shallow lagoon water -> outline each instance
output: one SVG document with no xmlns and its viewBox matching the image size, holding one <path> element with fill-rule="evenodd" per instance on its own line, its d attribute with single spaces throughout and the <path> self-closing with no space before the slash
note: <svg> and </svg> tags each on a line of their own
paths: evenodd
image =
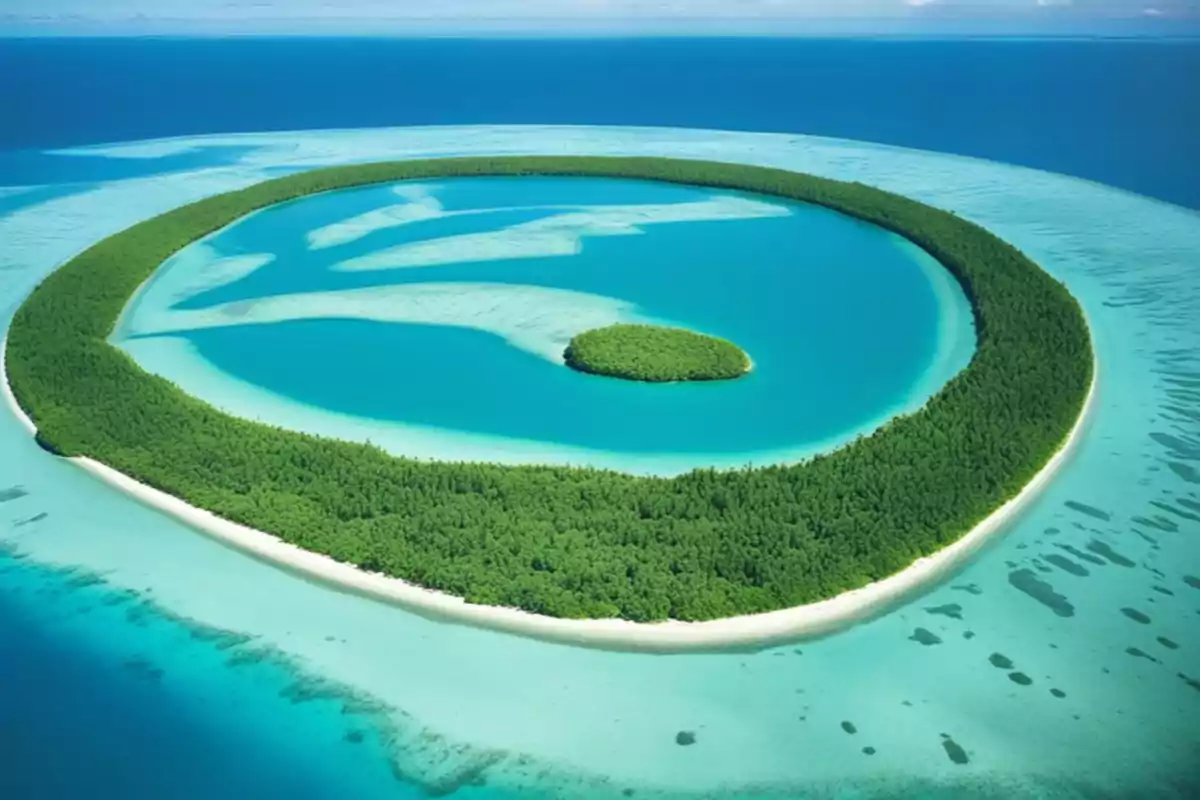
<svg viewBox="0 0 1200 800">
<path fill-rule="evenodd" d="M 301 420 L 322 420 L 311 432 L 371 440 L 400 455 L 584 463 L 660 471 L 794 460 L 869 431 L 897 412 L 918 408 L 970 359 L 975 340 L 970 308 L 959 286 L 930 256 L 897 235 L 819 207 L 774 198 L 641 181 L 579 178 L 522 177 L 409 182 L 322 194 L 255 213 L 176 255 L 130 305 L 113 339 L 144 365 L 230 412 L 293 427 L 299 420 L 276 403 L 277 414 L 262 414 L 264 403 L 241 405 L 222 390 L 233 382 L 247 383 L 307 409 Z M 664 323 L 729 338 L 751 354 L 755 370 L 740 380 L 698 384 L 650 385 L 583 375 L 564 367 L 562 353 L 573 334 L 618 322 Z M 526 457 L 510 457 L 514 444 Z M 338 428 L 348 416 L 355 428 Z"/>
<path fill-rule="evenodd" d="M 315 587 L 220 547 L 100 486 L 74 468 L 42 453 L 7 415 L 0 417 L 1 537 L 38 565 L 74 566 L 105 578 L 98 592 L 148 591 L 176 620 L 254 637 L 220 652 L 213 640 L 185 638 L 178 646 L 206 665 L 187 686 L 189 713 L 236 728 L 214 701 L 228 690 L 227 661 L 240 662 L 265 695 L 279 697 L 278 666 L 251 663 L 255 648 L 277 653 L 317 696 L 349 691 L 371 699 L 373 729 L 383 732 L 398 781 L 373 782 L 357 796 L 403 796 L 416 784 L 470 796 L 619 797 L 632 788 L 636 796 L 1051 797 L 1186 797 L 1196 795 L 1200 664 L 1195 638 L 1200 611 L 1200 272 L 1200 214 L 1086 182 L 969 159 L 805 137 L 639 129 L 473 128 L 216 137 L 87 149 L 92 156 L 147 158 L 207 145 L 254 145 L 238 166 L 127 180 L 21 208 L 0 219 L 0 290 L 11 311 L 44 273 L 84 245 L 150 214 L 284 170 L 355 160 L 481 152 L 632 152 L 749 161 L 869 182 L 963 214 L 1018 245 L 1069 285 L 1088 311 L 1101 364 L 1097 412 L 1077 458 L 1011 531 L 954 578 L 904 607 L 836 636 L 756 653 L 654 656 L 573 649 L 427 621 L 382 605 Z M 295 745 L 313 769 L 342 770 L 353 788 L 361 765 L 383 761 L 369 749 L 351 766 L 314 735 Z M 336 699 L 268 710 L 280 731 L 299 724 L 297 714 L 339 709 Z M 114 618 L 88 629 L 115 652 L 129 621 Z M 279 757 L 264 743 L 246 745 L 257 759 Z"/>
</svg>

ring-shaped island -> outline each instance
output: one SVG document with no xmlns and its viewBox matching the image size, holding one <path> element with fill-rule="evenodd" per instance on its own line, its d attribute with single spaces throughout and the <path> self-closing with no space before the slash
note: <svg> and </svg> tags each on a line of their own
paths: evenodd
<svg viewBox="0 0 1200 800">
<path fill-rule="evenodd" d="M 551 639 L 619 649 L 684 650 L 765 643 L 827 632 L 881 610 L 961 560 L 1043 485 L 1077 439 L 1093 394 L 1095 367 L 1089 330 L 1081 308 L 1065 287 L 1011 245 L 957 215 L 873 187 L 769 168 L 653 157 L 506 156 L 402 161 L 332 167 L 282 177 L 182 206 L 102 240 L 52 273 L 17 310 L 3 349 L 4 393 L 44 448 L 74 461 L 132 495 L 230 544 L 311 577 L 435 616 Z M 918 412 L 894 418 L 871 435 L 798 464 L 725 471 L 701 469 L 669 479 L 586 468 L 430 462 L 391 456 L 378 448 L 287 431 L 227 415 L 140 368 L 107 340 L 127 302 L 171 254 L 253 211 L 314 193 L 412 178 L 551 175 L 647 179 L 758 193 L 824 206 L 898 233 L 928 251 L 961 283 L 975 315 L 978 345 L 972 361 Z"/>
</svg>

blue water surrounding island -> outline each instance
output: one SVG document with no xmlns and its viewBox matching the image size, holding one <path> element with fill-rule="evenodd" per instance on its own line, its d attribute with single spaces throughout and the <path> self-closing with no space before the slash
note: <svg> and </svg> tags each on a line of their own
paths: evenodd
<svg viewBox="0 0 1200 800">
<path fill-rule="evenodd" d="M 461 85 L 471 44 L 451 41 L 395 51 L 428 64 L 403 118 L 365 117 L 333 94 L 327 106 L 295 90 L 295 74 L 245 69 L 299 47 L 344 69 L 322 74 L 326 86 L 357 87 L 365 74 L 347 43 L 159 43 L 0 43 L 0 63 L 21 65 L 30 81 L 0 88 L 6 106 L 21 92 L 41 92 L 32 111 L 0 134 L 0 328 L 45 273 L 90 243 L 156 212 L 287 172 L 346 161 L 483 152 L 643 152 L 752 161 L 876 184 L 958 212 L 1015 243 L 1067 284 L 1089 314 L 1101 363 L 1097 411 L 1081 451 L 1032 510 L 969 567 L 907 606 L 836 636 L 769 650 L 667 657 L 580 650 L 433 622 L 304 582 L 228 550 L 122 497 L 39 449 L 6 411 L 0 426 L 0 797 L 607 798 L 611 797 L 1188 798 L 1198 794 L 1200 542 L 1200 223 L 1192 147 L 1200 129 L 1179 68 L 1200 62 L 1200 47 L 1186 43 L 835 43 L 638 43 L 603 43 L 606 69 L 636 73 L 688 50 L 697 66 L 681 85 L 708 88 L 653 100 L 662 83 L 642 80 L 643 101 L 630 102 L 596 74 L 572 107 L 557 94 L 515 93 L 517 104 L 462 103 L 452 115 L 429 87 Z M 305 289 L 425 282 L 408 271 L 332 270 L 336 262 L 405 244 L 402 237 L 308 251 L 307 233 L 380 205 L 364 193 L 361 207 L 298 202 L 288 236 L 268 236 L 276 261 L 246 278 L 197 294 L 177 307 L 190 312 Z M 586 241 L 580 256 L 417 267 L 453 281 L 535 282 L 637 301 L 645 311 L 724 335 L 723 308 L 674 307 L 648 277 L 587 271 L 589 247 L 644 247 L 677 234 L 666 224 L 645 235 Z M 311 403 L 352 403 L 340 386 L 303 386 L 300 368 L 286 366 L 291 326 L 326 325 L 313 320 L 239 328 L 245 352 L 232 352 L 218 327 L 185 337 L 211 365 Z M 909 356 L 892 365 L 899 394 L 928 361 L 936 307 L 917 263 L 869 235 L 844 229 L 845 243 L 884 260 L 848 264 L 908 300 Z M 284 126 L 342 128 L 377 122 L 599 122 L 787 130 L 777 136 L 653 129 L 460 128 L 204 137 L 50 152 L 65 145 Z M 276 106 L 174 96 L 174 105 L 120 101 L 107 117 L 92 100 L 138 96 L 138 86 L 225 85 L 217 74 L 248 76 Z M 764 64 L 824 63 L 821 83 L 787 71 L 810 100 L 792 105 L 746 91 Z M 954 121 L 901 109 L 950 107 L 943 82 L 914 95 L 920 66 L 973 63 L 952 73 Z M 341 350 L 412 348 L 413 339 L 382 340 L 377 322 L 345 325 Z M 547 74 L 566 51 L 584 59 L 591 45 L 529 44 L 523 69 Z M 799 135 L 810 132 L 994 158 L 1018 166 Z M 805 224 L 804 214 L 680 226 L 744 228 L 748 247 L 756 226 Z M 362 366 L 330 350 L 308 359 L 355 381 Z M 748 331 L 731 333 L 757 360 L 772 347 Z M 228 244 L 230 257 L 264 252 L 254 237 Z M 412 414 L 391 407 L 341 407 L 352 414 Z M 517 213 L 487 223 L 490 231 L 532 220 Z M 508 347 L 540 370 L 556 368 L 545 357 Z M 1100 184 L 1024 169 L 1021 165 L 1081 176 Z M 585 268 L 568 276 L 557 262 L 580 260 Z M 886 90 L 889 73 L 909 94 Z M 441 424 L 485 426 L 461 417 Z"/>
</svg>

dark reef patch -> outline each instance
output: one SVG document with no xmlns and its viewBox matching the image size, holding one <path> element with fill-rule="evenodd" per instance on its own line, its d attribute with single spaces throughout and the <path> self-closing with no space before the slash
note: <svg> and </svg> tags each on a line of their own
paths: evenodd
<svg viewBox="0 0 1200 800">
<path fill-rule="evenodd" d="M 117 606 L 138 599 L 141 595 L 135 590 L 127 589 L 113 592 L 104 598 L 102 604 L 108 606 Z"/>
<path fill-rule="evenodd" d="M 1200 515 L 1195 514 L 1184 511 L 1164 502 L 1158 501 L 1150 501 L 1150 504 L 1166 512 L 1174 515 L 1183 519 L 1196 522 L 1200 522 Z"/>
<path fill-rule="evenodd" d="M 991 654 L 988 659 L 993 666 L 998 668 L 1007 670 L 1013 668 L 1014 662 L 1006 656 L 997 652 Z"/>
<path fill-rule="evenodd" d="M 106 583 L 103 577 L 93 573 L 77 574 L 69 579 L 66 584 L 68 588 L 74 590 L 99 585 Z"/>
<path fill-rule="evenodd" d="M 12 501 L 27 496 L 28 492 L 20 486 L 13 486 L 5 489 L 0 489 L 0 503 Z"/>
<path fill-rule="evenodd" d="M 1108 521 L 1112 519 L 1111 514 L 1092 506 L 1072 500 L 1063 502 L 1066 507 L 1078 512 L 1099 520 Z"/>
<path fill-rule="evenodd" d="M 922 627 L 917 627 L 909 638 L 909 640 L 914 641 L 926 646 L 936 645 L 942 643 L 942 639 L 938 636 L 930 631 Z"/>
<path fill-rule="evenodd" d="M 1099 555 L 1114 564 L 1128 568 L 1134 567 L 1136 563 L 1121 554 L 1105 543 L 1092 539 L 1087 545 L 1088 550 Z"/>
<path fill-rule="evenodd" d="M 1125 649 L 1125 652 L 1133 657 L 1146 659 L 1155 663 L 1162 663 L 1157 659 L 1139 648 L 1134 646 L 1130 646 Z"/>
<path fill-rule="evenodd" d="M 1171 421 L 1186 422 L 1200 422 L 1200 413 L 1189 409 L 1179 405 L 1171 405 L 1167 404 L 1162 407 L 1164 411 L 1167 411 L 1174 415 Z M 1166 392 L 1166 394 L 1176 400 L 1191 401 L 1190 393 L 1184 392 Z"/>
<path fill-rule="evenodd" d="M 962 606 L 956 603 L 927 608 L 925 609 L 927 613 L 935 615 L 943 615 L 958 620 L 962 620 Z"/>
<path fill-rule="evenodd" d="M 1057 615 L 1061 617 L 1070 617 L 1074 615 L 1074 606 L 1068 601 L 1066 597 L 1056 592 L 1052 586 L 1039 578 L 1030 569 L 1022 569 L 1011 572 L 1008 577 L 1010 584 L 1053 611 Z"/>
<path fill-rule="evenodd" d="M 1167 465 L 1177 476 L 1187 482 L 1195 484 L 1200 484 L 1200 471 L 1190 465 L 1173 461 L 1168 461 Z"/>
<path fill-rule="evenodd" d="M 249 648 L 236 650 L 225 662 L 226 666 L 233 667 L 250 666 L 262 663 L 269 660 L 273 657 L 273 653 L 266 649 L 257 649 Z"/>
<path fill-rule="evenodd" d="M 1091 554 L 1082 551 L 1072 545 L 1060 544 L 1055 545 L 1067 552 L 1076 558 L 1093 564 L 1097 566 L 1104 566 L 1108 563 L 1103 559 Z"/>
<path fill-rule="evenodd" d="M 1169 520 L 1159 517 L 1153 519 L 1139 516 L 1131 518 L 1133 523 L 1165 532 L 1177 532 L 1179 529 L 1178 525 Z"/>
<path fill-rule="evenodd" d="M 954 764 L 963 765 L 969 763 L 969 759 L 965 750 L 946 733 L 941 734 L 943 748 L 949 758 Z"/>
<path fill-rule="evenodd" d="M 1185 461 L 1200 461 L 1200 447 L 1192 444 L 1184 439 L 1169 434 L 1158 432 L 1149 433 L 1150 438 L 1170 451 L 1170 456 Z"/>
<path fill-rule="evenodd" d="M 1127 607 L 1120 608 L 1122 614 L 1131 619 L 1142 624 L 1148 624 L 1151 622 L 1151 618 L 1145 614 L 1135 609 Z"/>
<path fill-rule="evenodd" d="M 202 626 L 198 625 L 190 630 L 190 638 L 210 642 L 219 651 L 224 651 L 240 646 L 249 642 L 254 638 L 253 636 L 223 629 L 212 626 Z"/>
<path fill-rule="evenodd" d="M 1063 556 L 1056 554 L 1044 554 L 1042 557 L 1048 562 L 1062 570 L 1074 575 L 1081 577 L 1085 577 L 1090 574 L 1089 570 L 1081 565 Z"/>
<path fill-rule="evenodd" d="M 310 678 L 306 677 L 297 679 L 280 689 L 278 695 L 286 699 L 294 705 L 317 701 L 333 701 L 341 698 L 344 690 L 339 686 L 315 677 Z"/>
</svg>

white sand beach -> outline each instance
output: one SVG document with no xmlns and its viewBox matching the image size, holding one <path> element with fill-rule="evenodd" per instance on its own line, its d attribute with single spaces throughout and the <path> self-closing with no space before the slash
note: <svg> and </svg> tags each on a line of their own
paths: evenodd
<svg viewBox="0 0 1200 800">
<path fill-rule="evenodd" d="M 826 600 L 771 612 L 700 622 L 639 623 L 623 620 L 576 620 L 547 617 L 512 608 L 467 604 L 463 599 L 421 587 L 301 549 L 270 534 L 231 522 L 137 481 L 93 459 L 82 457 L 68 459 L 100 480 L 149 507 L 169 515 L 220 542 L 310 580 L 395 605 L 423 616 L 566 644 L 611 650 L 657 652 L 689 652 L 741 647 L 759 647 L 832 633 L 880 614 L 938 582 L 969 559 L 1037 498 L 1076 449 L 1094 404 L 1099 364 L 1093 364 L 1093 380 L 1078 418 L 1062 446 L 1022 490 L 957 541 L 889 577 Z M 5 362 L 7 337 L 0 348 L 0 375 L 5 401 L 32 436 L 37 428 L 18 404 L 8 384 Z"/>
</svg>

